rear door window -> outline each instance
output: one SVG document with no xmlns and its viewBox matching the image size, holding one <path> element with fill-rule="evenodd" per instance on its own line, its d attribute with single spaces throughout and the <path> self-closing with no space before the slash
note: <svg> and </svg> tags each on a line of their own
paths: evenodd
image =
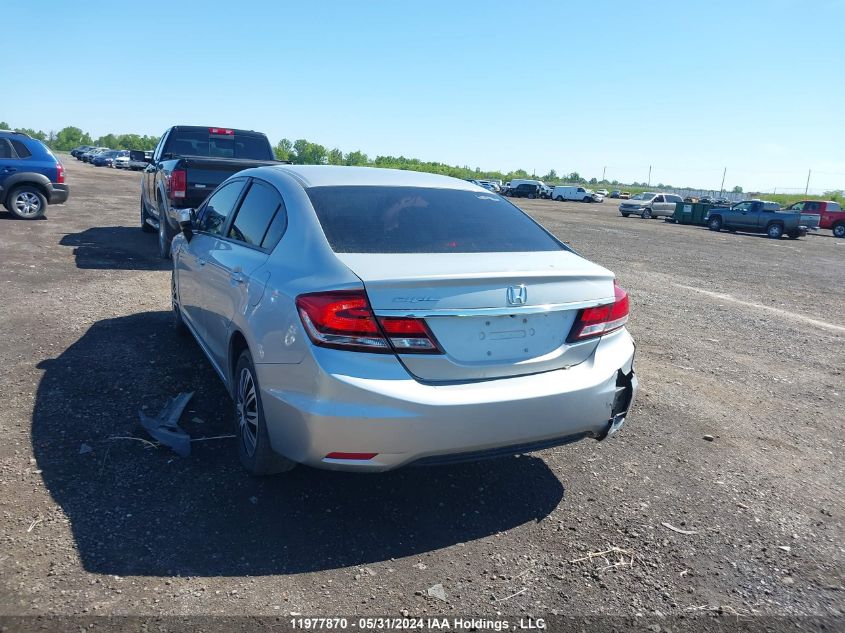
<svg viewBox="0 0 845 633">
<path fill-rule="evenodd" d="M 820 203 L 815 201 L 805 203 L 803 211 L 808 212 L 818 212 L 820 208 Z"/>
<path fill-rule="evenodd" d="M 280 213 L 286 216 L 280 195 L 272 186 L 259 180 L 255 180 L 246 194 L 228 232 L 228 237 L 254 247 L 264 247 L 265 237 L 275 217 Z"/>
<path fill-rule="evenodd" d="M 222 235 L 226 224 L 239 198 L 245 182 L 240 180 L 228 183 L 213 193 L 207 201 L 198 221 L 198 230 L 214 235 Z"/>
<path fill-rule="evenodd" d="M 408 187 L 353 186 L 311 187 L 306 190 L 328 241 L 334 251 L 340 253 L 454 253 L 554 251 L 567 249 L 516 206 L 497 194 L 460 190 Z"/>
<path fill-rule="evenodd" d="M 12 148 L 7 139 L 0 138 L 0 159 L 9 159 L 13 158 Z"/>
</svg>

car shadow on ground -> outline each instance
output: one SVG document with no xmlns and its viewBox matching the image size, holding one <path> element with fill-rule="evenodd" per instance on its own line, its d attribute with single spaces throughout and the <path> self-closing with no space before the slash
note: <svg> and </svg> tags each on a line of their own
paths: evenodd
<svg viewBox="0 0 845 633">
<path fill-rule="evenodd" d="M 224 387 L 192 339 L 179 336 L 169 326 L 168 312 L 148 312 L 98 322 L 57 358 L 39 364 L 45 373 L 37 389 L 32 432 L 34 455 L 47 488 L 69 520 L 83 566 L 89 572 L 120 575 L 209 576 L 289 574 L 358 565 L 421 554 L 461 542 L 482 538 L 549 515 L 565 495 L 562 485 L 542 460 L 532 457 L 516 457 L 460 465 L 408 468 L 377 475 L 346 474 L 304 468 L 270 478 L 251 478 L 241 470 L 232 438 L 193 442 L 191 457 L 180 458 L 165 448 L 153 448 L 131 437 L 147 437 L 137 429 L 138 411 L 145 405 L 152 414 L 181 390 L 196 392 L 182 417 L 182 425 L 195 438 L 229 434 L 231 404 Z"/>
<path fill-rule="evenodd" d="M 139 227 L 107 226 L 90 228 L 83 231 L 64 235 L 60 241 L 60 245 L 73 247 L 77 268 L 88 269 L 153 270 L 168 270 L 171 264 L 159 257 L 157 235 L 142 232 Z"/>
</svg>

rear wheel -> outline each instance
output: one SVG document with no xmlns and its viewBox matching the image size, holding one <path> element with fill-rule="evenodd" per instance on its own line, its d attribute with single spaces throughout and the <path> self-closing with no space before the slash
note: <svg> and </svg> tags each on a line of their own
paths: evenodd
<svg viewBox="0 0 845 633">
<path fill-rule="evenodd" d="M 622 216 L 626 218 L 629 217 L 630 214 L 628 213 L 621 213 Z"/>
<path fill-rule="evenodd" d="M 842 223 L 838 223 L 832 227 L 832 231 L 835 238 L 845 238 L 845 222 L 840 222 Z"/>
<path fill-rule="evenodd" d="M 187 333 L 187 326 L 186 326 L 182 316 L 177 292 L 175 276 L 175 272 L 171 271 L 171 288 L 172 304 L 173 326 L 178 334 L 183 335 Z"/>
<path fill-rule="evenodd" d="M 244 349 L 238 360 L 234 377 L 235 418 L 239 457 L 242 464 L 252 475 L 261 476 L 288 471 L 295 467 L 296 463 L 275 453 L 270 445 L 257 377 L 250 352 Z"/>
<path fill-rule="evenodd" d="M 652 212 L 650 208 L 647 208 L 642 211 L 641 216 L 644 219 L 651 219 L 652 217 Z"/>
<path fill-rule="evenodd" d="M 171 255 L 171 244 L 173 236 L 170 230 L 169 223 L 167 219 L 167 211 L 164 204 L 163 205 L 159 199 L 158 210 L 159 208 L 159 249 L 161 258 L 165 259 L 169 259 Z"/>
<path fill-rule="evenodd" d="M 717 217 L 710 219 L 707 227 L 712 231 L 716 231 L 716 232 L 720 231 L 722 227 L 722 223 L 721 218 Z"/>
<path fill-rule="evenodd" d="M 532 193 L 529 193 L 527 197 L 530 199 L 534 199 L 535 197 L 536 196 Z"/>
<path fill-rule="evenodd" d="M 783 234 L 783 226 L 779 224 L 772 224 L 767 227 L 767 234 L 769 238 L 774 239 L 780 239 Z"/>
<path fill-rule="evenodd" d="M 43 193 L 38 189 L 30 185 L 23 185 L 12 190 L 7 199 L 5 205 L 10 212 L 16 217 L 20 219 L 31 220 L 37 219 L 43 216 L 47 206 L 47 200 Z"/>
</svg>

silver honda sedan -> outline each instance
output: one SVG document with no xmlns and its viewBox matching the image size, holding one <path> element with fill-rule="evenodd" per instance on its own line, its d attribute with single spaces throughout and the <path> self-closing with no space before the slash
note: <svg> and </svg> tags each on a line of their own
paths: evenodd
<svg viewBox="0 0 845 633">
<path fill-rule="evenodd" d="M 240 458 L 254 475 L 286 471 L 298 463 L 335 470 L 382 471 L 413 463 L 442 463 L 529 452 L 586 438 L 603 439 L 622 425 L 635 395 L 634 343 L 627 331 L 628 297 L 609 271 L 580 257 L 507 199 L 466 181 L 420 172 L 355 167 L 282 165 L 245 170 L 228 179 L 194 212 L 182 213 L 182 232 L 173 239 L 172 299 L 175 325 L 192 333 L 233 396 Z"/>
</svg>

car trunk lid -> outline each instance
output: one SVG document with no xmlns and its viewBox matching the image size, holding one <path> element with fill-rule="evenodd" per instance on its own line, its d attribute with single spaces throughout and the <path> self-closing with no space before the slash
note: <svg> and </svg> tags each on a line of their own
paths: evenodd
<svg viewBox="0 0 845 633">
<path fill-rule="evenodd" d="M 570 344 L 565 342 L 580 309 L 613 302 L 613 273 L 568 251 L 508 253 L 390 254 L 336 254 L 363 282 L 371 305 L 376 315 L 424 318 L 444 354 L 398 354 L 410 374 L 424 381 L 466 381 L 536 373 L 575 365 L 588 359 L 598 343 L 596 339 Z"/>
</svg>

